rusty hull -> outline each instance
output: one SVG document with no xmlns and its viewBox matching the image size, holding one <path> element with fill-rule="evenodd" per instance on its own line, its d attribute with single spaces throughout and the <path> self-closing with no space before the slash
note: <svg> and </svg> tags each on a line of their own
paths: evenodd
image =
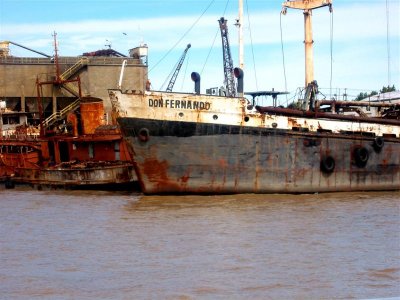
<svg viewBox="0 0 400 300">
<path fill-rule="evenodd" d="M 110 90 L 109 94 L 115 116 L 132 154 L 138 178 L 144 192 L 149 194 L 168 193 L 302 193 L 373 190 L 400 190 L 400 120 L 359 117 L 312 111 L 306 112 L 281 108 L 254 107 L 244 98 L 237 98 L 151 91 L 142 93 Z"/>
<path fill-rule="evenodd" d="M 62 164 L 56 167 L 35 169 L 31 168 L 16 168 L 13 181 L 31 184 L 36 184 L 52 186 L 73 187 L 97 185 L 108 185 L 134 183 L 137 179 L 132 163 L 114 162 L 88 162 L 74 165 L 68 164 Z"/>
<path fill-rule="evenodd" d="M 213 124 L 122 118 L 119 121 L 129 144 L 133 146 L 136 171 L 144 193 L 152 194 L 157 193 L 302 193 L 374 190 L 393 190 L 400 189 L 400 139 L 388 137 L 384 139 L 384 146 L 377 150 L 374 146 L 375 138 L 356 134 L 347 134 L 320 132 L 301 132 L 294 130 L 287 130 Z M 365 148 L 368 153 L 366 166 L 357 165 L 355 154 L 356 148 Z M 321 170 L 321 161 L 328 156 L 332 157 L 335 163 L 334 170 L 330 173 Z M 145 136 L 140 135 L 145 127 L 146 131 Z"/>
</svg>

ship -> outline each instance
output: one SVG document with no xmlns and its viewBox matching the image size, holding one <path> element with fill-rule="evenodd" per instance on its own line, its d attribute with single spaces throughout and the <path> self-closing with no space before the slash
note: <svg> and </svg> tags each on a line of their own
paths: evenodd
<svg viewBox="0 0 400 300">
<path fill-rule="evenodd" d="M 68 188 L 107 188 L 120 189 L 134 186 L 136 179 L 136 174 L 131 161 L 131 157 L 123 140 L 117 125 L 102 125 L 102 119 L 104 112 L 102 99 L 88 98 L 82 98 L 77 108 L 79 113 L 72 111 L 67 114 L 64 121 L 50 130 L 46 130 L 44 134 L 40 134 L 40 126 L 35 126 L 26 122 L 28 113 L 8 111 L 3 113 L 2 119 L 10 120 L 13 116 L 17 116 L 13 124 L 3 125 L 0 136 L 0 180 L 5 182 L 6 188 L 13 188 L 16 184 L 28 184 L 40 188 L 46 186 Z"/>
<path fill-rule="evenodd" d="M 305 18 L 305 39 L 306 69 L 305 92 L 297 108 L 255 105 L 243 95 L 243 72 L 239 67 L 232 70 L 237 79 L 236 95 L 200 94 L 200 75 L 194 72 L 190 75 L 195 83 L 195 93 L 185 93 L 147 90 L 139 91 L 123 91 L 119 89 L 108 89 L 114 113 L 132 156 L 139 183 L 144 194 L 180 194 L 185 193 L 208 194 L 261 193 L 307 193 L 394 190 L 400 190 L 400 105 L 395 103 L 324 100 L 318 100 L 318 84 L 313 77 L 311 15 L 311 10 L 326 6 L 332 8 L 332 0 L 318 0 L 302 1 L 284 1 L 283 8 L 303 9 Z M 253 97 L 269 94 L 276 98 L 280 93 L 272 91 L 248 93 Z M 363 107 L 375 107 L 379 114 L 370 116 L 363 112 Z"/>
</svg>

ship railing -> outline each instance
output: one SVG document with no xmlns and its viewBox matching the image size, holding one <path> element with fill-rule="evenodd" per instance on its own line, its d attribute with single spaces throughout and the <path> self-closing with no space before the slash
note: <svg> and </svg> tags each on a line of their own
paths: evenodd
<svg viewBox="0 0 400 300">
<path fill-rule="evenodd" d="M 66 116 L 69 112 L 74 110 L 78 108 L 80 104 L 80 98 L 79 98 L 64 108 L 60 111 L 54 113 L 43 121 L 43 127 L 47 128 L 52 125 L 59 120 L 60 120 Z"/>
</svg>

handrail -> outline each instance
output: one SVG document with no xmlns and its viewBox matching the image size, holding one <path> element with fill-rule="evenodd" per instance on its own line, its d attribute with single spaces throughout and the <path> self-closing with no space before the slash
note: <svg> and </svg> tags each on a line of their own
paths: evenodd
<svg viewBox="0 0 400 300">
<path fill-rule="evenodd" d="M 68 79 L 75 73 L 80 69 L 88 64 L 88 58 L 86 57 L 82 57 L 82 58 L 78 60 L 75 64 L 62 73 L 60 76 L 62 80 L 66 80 Z"/>
<path fill-rule="evenodd" d="M 76 109 L 80 104 L 80 98 L 79 98 L 64 108 L 60 111 L 54 113 L 43 121 L 43 126 L 46 128 L 53 124 L 58 120 L 62 118 L 69 112 Z"/>
<path fill-rule="evenodd" d="M 64 88 L 69 92 L 75 96 L 77 97 L 81 96 L 79 94 L 79 90 L 77 89 L 75 85 L 74 85 L 69 82 L 65 83 L 61 86 Z"/>
</svg>

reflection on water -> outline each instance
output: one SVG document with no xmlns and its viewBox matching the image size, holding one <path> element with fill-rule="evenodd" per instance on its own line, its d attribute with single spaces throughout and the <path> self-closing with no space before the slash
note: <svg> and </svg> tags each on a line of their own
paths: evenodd
<svg viewBox="0 0 400 300">
<path fill-rule="evenodd" d="M 2 190 L 0 194 L 0 293 L 4 299 L 200 299 L 313 299 L 383 298 L 400 296 L 400 192 L 370 193 L 350 193 L 307 195 L 255 195 L 251 194 L 220 196 L 143 196 L 139 194 L 90 191 L 58 191 Z"/>
</svg>

